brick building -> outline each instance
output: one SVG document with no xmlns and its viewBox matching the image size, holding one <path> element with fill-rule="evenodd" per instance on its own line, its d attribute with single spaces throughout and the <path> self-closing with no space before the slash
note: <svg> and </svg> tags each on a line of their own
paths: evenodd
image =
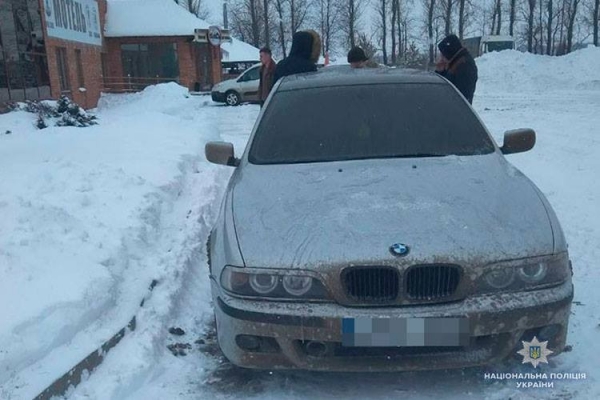
<svg viewBox="0 0 600 400">
<path fill-rule="evenodd" d="M 207 89 L 221 80 L 221 58 L 220 41 L 228 39 L 228 32 L 212 27 L 169 0 L 8 0 L 0 0 L 0 105 L 7 102 L 60 97 L 65 94 L 87 109 L 96 105 L 102 91 L 134 91 L 159 82 L 174 81 L 192 90 Z"/>
</svg>

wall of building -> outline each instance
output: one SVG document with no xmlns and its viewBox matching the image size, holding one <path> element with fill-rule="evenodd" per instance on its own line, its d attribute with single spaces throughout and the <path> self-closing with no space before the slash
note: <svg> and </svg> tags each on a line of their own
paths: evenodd
<svg viewBox="0 0 600 400">
<path fill-rule="evenodd" d="M 44 31 L 50 78 L 51 94 L 52 98 L 58 98 L 64 94 L 71 98 L 74 101 L 85 108 L 92 108 L 96 106 L 101 94 L 102 84 L 103 80 L 102 73 L 102 62 L 101 55 L 104 50 L 102 46 L 98 46 L 74 41 L 64 40 L 48 36 L 45 18 L 44 21 Z M 63 91 L 61 89 L 57 56 L 57 48 L 62 48 L 66 49 L 67 72 L 69 91 Z M 106 0 L 97 0 L 99 12 L 101 29 L 103 32 L 104 27 L 107 3 Z M 76 60 L 76 50 L 81 51 L 83 86 L 79 85 L 78 67 Z M 44 15 L 44 0 L 39 0 L 42 11 Z"/>
<path fill-rule="evenodd" d="M 0 103 L 7 101 L 19 101 L 42 98 L 58 98 L 62 95 L 66 95 L 85 108 L 92 108 L 96 106 L 102 92 L 116 82 L 120 84 L 121 91 L 140 90 L 144 85 L 158 83 L 162 79 L 139 79 L 145 83 L 127 86 L 127 78 L 123 62 L 121 44 L 175 43 L 179 73 L 177 78 L 165 69 L 163 80 L 174 78 L 182 85 L 191 90 L 206 90 L 222 80 L 221 57 L 220 48 L 206 43 L 194 43 L 191 31 L 190 36 L 109 38 L 101 38 L 105 23 L 107 0 L 82 0 L 73 1 L 59 0 L 50 2 L 46 11 L 46 0 L 0 0 L 0 28 L 7 32 L 0 58 L 0 66 L 3 72 L 0 76 Z M 58 50 L 65 55 L 65 71 L 66 85 L 61 85 Z M 65 26 L 67 17 L 71 18 L 79 10 L 81 16 L 86 10 L 85 25 L 72 25 L 76 19 L 69 20 L 69 27 Z M 30 17 L 20 21 L 24 28 L 17 29 L 14 13 L 23 14 L 23 10 L 29 9 Z M 89 9 L 95 14 L 95 7 L 90 7 L 90 1 L 95 1 L 98 6 L 99 27 L 96 18 L 90 18 Z M 160 60 L 160 55 L 151 52 L 152 60 Z M 26 41 L 33 39 L 35 44 L 26 46 Z M 77 61 L 77 54 L 81 55 L 81 65 Z M 49 34 L 48 26 L 55 30 Z M 67 31 L 58 31 L 56 26 Z"/>
<path fill-rule="evenodd" d="M 179 72 L 178 83 L 183 86 L 191 90 L 195 90 L 196 82 L 204 82 L 203 69 L 201 65 L 204 54 L 211 58 L 208 81 L 213 84 L 220 82 L 221 78 L 220 49 L 208 44 L 199 44 L 192 42 L 193 37 L 174 36 L 148 37 L 105 38 L 105 48 L 107 53 L 108 69 L 112 81 L 115 82 L 126 80 L 123 64 L 121 46 L 125 44 L 147 44 L 170 43 L 176 44 Z M 118 85 L 113 85 L 113 90 L 118 91 Z"/>
</svg>

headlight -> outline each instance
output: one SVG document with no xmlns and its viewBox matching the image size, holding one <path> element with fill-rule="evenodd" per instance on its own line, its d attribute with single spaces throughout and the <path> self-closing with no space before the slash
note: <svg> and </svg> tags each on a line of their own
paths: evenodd
<svg viewBox="0 0 600 400">
<path fill-rule="evenodd" d="M 499 289 L 505 288 L 513 283 L 515 274 L 514 268 L 510 267 L 503 268 L 497 268 L 489 272 L 485 276 L 486 281 L 492 288 Z"/>
<path fill-rule="evenodd" d="M 555 286 L 565 281 L 570 276 L 568 255 L 566 252 L 554 256 L 536 257 L 528 259 L 503 262 L 484 267 L 485 271 L 482 277 L 481 287 L 488 287 L 487 291 L 510 290 L 523 290 Z"/>
<path fill-rule="evenodd" d="M 545 262 L 541 262 L 517 268 L 519 278 L 526 283 L 538 283 L 542 281 L 545 277 L 547 272 L 547 266 Z"/>
<path fill-rule="evenodd" d="M 313 300 L 325 300 L 329 298 L 327 291 L 316 273 L 308 271 L 297 271 L 261 269 L 249 268 L 241 268 L 226 266 L 221 275 L 221 286 L 231 294 L 243 296 L 276 298 L 286 300 L 296 299 Z"/>
<path fill-rule="evenodd" d="M 286 292 L 294 296 L 301 296 L 305 294 L 310 290 L 312 286 L 313 278 L 306 276 L 294 276 L 288 275 L 283 278 L 283 286 Z"/>
<path fill-rule="evenodd" d="M 278 278 L 276 275 L 264 274 L 250 274 L 250 285 L 253 290 L 259 294 L 268 294 L 274 291 L 278 285 Z"/>
</svg>

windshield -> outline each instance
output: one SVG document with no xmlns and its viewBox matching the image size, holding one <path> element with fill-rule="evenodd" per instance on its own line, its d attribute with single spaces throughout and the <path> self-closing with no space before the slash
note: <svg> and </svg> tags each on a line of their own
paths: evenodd
<svg viewBox="0 0 600 400">
<path fill-rule="evenodd" d="M 389 158 L 485 154 L 493 152 L 495 148 L 489 136 L 475 114 L 455 90 L 448 85 L 432 84 L 374 84 L 364 85 L 317 88 L 277 92 L 268 106 L 255 134 L 249 153 L 249 162 L 256 164 L 318 162 L 374 158 Z"/>
<path fill-rule="evenodd" d="M 242 78 L 242 81 L 247 81 L 256 80 L 260 78 L 260 72 L 259 67 L 253 67 L 253 68 L 249 70 L 245 73 L 244 74 Z"/>
<path fill-rule="evenodd" d="M 485 45 L 487 45 L 487 51 L 490 52 L 506 50 L 513 49 L 513 42 L 511 41 L 501 41 L 497 42 L 489 42 Z"/>
</svg>

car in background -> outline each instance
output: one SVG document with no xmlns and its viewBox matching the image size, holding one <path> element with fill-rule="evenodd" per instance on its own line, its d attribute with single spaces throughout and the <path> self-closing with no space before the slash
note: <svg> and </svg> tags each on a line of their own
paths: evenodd
<svg viewBox="0 0 600 400">
<path fill-rule="evenodd" d="M 208 264 L 219 345 L 227 358 L 236 365 L 252 368 L 345 371 L 389 371 L 458 368 L 496 363 L 523 351 L 523 341 L 543 341 L 554 357 L 564 350 L 573 295 L 572 272 L 565 237 L 554 211 L 541 191 L 504 156 L 530 150 L 535 145 L 535 132 L 529 128 L 506 131 L 502 148 L 498 146 L 471 106 L 450 82 L 433 73 L 381 68 L 366 69 L 336 68 L 282 78 L 274 87 L 251 134 L 243 155 L 236 157 L 231 143 L 211 142 L 205 148 L 208 161 L 234 167 L 217 220 L 208 239 Z M 539 346 L 533 356 L 541 357 Z"/>
<path fill-rule="evenodd" d="M 473 57 L 478 57 L 486 53 L 490 52 L 508 50 L 515 50 L 516 42 L 512 36 L 502 35 L 486 35 L 484 36 L 480 36 L 462 39 L 463 45 Z"/>
<path fill-rule="evenodd" d="M 257 102 L 260 77 L 260 64 L 256 64 L 245 71 L 239 77 L 221 82 L 213 86 L 211 93 L 212 100 L 216 102 L 224 103 L 230 106 L 235 106 L 245 102 Z"/>
</svg>

